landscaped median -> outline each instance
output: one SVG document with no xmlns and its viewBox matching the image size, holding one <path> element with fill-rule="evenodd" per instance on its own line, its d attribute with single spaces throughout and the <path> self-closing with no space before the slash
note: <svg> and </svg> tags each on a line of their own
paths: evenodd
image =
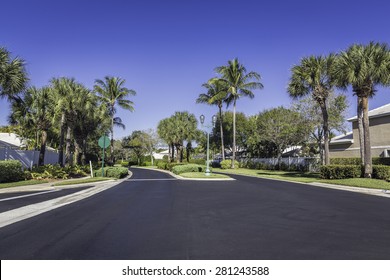
<svg viewBox="0 0 390 280">
<path fill-rule="evenodd" d="M 259 170 L 242 168 L 236 169 L 226 169 L 214 168 L 214 171 L 223 173 L 227 174 L 244 175 L 257 177 L 262 178 L 266 178 L 273 179 L 290 181 L 294 182 L 311 183 L 320 183 L 346 186 L 355 187 L 375 189 L 386 190 L 390 190 L 390 183 L 384 180 L 375 179 L 359 178 L 333 179 L 320 179 L 320 173 L 313 173 L 301 172 L 287 171 L 265 170 Z"/>
</svg>

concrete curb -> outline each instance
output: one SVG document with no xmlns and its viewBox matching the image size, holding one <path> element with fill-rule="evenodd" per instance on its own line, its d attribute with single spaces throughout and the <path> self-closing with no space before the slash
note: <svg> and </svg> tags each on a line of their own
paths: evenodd
<svg viewBox="0 0 390 280">
<path fill-rule="evenodd" d="M 233 178 L 209 178 L 211 179 L 205 178 L 186 178 L 175 174 L 171 172 L 166 170 L 162 170 L 157 168 L 156 169 L 152 168 L 148 168 L 135 166 L 131 166 L 131 168 L 135 168 L 147 170 L 152 170 L 162 172 L 170 175 L 175 178 L 179 180 L 183 180 L 198 181 L 233 181 L 237 180 Z"/>
<path fill-rule="evenodd" d="M 119 184 L 130 178 L 128 177 L 122 179 L 116 180 L 112 180 L 100 182 L 99 186 L 92 187 L 75 193 L 39 203 L 29 205 L 8 211 L 0 213 L 0 228 L 35 216 L 54 209 L 79 201 L 106 190 Z M 74 186 L 80 186 L 85 184 L 71 185 Z M 130 177 L 133 175 L 129 172 Z M 84 185 L 92 185 L 90 183 Z"/>
</svg>

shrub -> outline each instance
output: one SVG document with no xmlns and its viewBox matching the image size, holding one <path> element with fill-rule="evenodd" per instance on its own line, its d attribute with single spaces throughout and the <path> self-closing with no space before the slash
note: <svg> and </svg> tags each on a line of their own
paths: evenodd
<svg viewBox="0 0 390 280">
<path fill-rule="evenodd" d="M 168 166 L 167 168 L 168 162 L 162 161 L 158 161 L 157 164 L 157 168 L 165 170 L 167 170 Z"/>
<path fill-rule="evenodd" d="M 179 163 L 171 162 L 173 163 L 168 163 L 167 166 L 167 170 L 172 171 L 172 168 L 179 165 L 186 165 L 183 163 Z"/>
<path fill-rule="evenodd" d="M 210 165 L 212 166 L 210 167 L 217 168 L 221 168 L 221 165 L 219 161 L 211 161 Z"/>
<path fill-rule="evenodd" d="M 24 179 L 24 173 L 22 169 L 22 165 L 20 161 L 16 160 L 9 160 L 5 161 L 0 161 L 0 183 L 7 182 L 13 182 L 20 181 Z"/>
<path fill-rule="evenodd" d="M 221 164 L 221 168 L 224 169 L 229 169 L 231 168 L 232 160 L 224 160 L 219 164 Z M 233 163 L 235 164 L 235 168 L 238 168 L 239 167 L 239 163 L 240 162 L 236 161 Z"/>
<path fill-rule="evenodd" d="M 329 162 L 333 165 L 361 165 L 361 159 L 359 158 L 331 158 Z M 390 167 L 390 158 L 374 157 L 372 159 L 372 164 L 375 165 L 389 165 Z"/>
<path fill-rule="evenodd" d="M 374 165 L 373 168 L 373 172 L 372 174 L 373 178 L 384 180 L 390 180 L 390 166 L 384 165 Z"/>
<path fill-rule="evenodd" d="M 189 163 L 194 164 L 202 165 L 206 165 L 206 160 L 202 159 L 190 159 Z M 210 162 L 211 164 L 211 161 Z"/>
<path fill-rule="evenodd" d="M 175 174 L 179 174 L 189 172 L 205 172 L 206 168 L 206 167 L 201 165 L 195 164 L 188 164 L 184 165 L 177 165 L 172 168 L 172 172 Z"/>
<path fill-rule="evenodd" d="M 116 179 L 118 179 L 126 177 L 128 174 L 128 169 L 124 167 L 105 167 L 104 170 L 104 177 L 118 178 Z M 102 176 L 102 169 L 99 169 L 94 171 L 94 177 L 98 177 Z"/>
<path fill-rule="evenodd" d="M 320 177 L 323 179 L 337 179 L 354 178 L 361 177 L 362 171 L 360 166 L 358 165 L 325 165 L 320 167 Z"/>
<path fill-rule="evenodd" d="M 120 163 L 122 167 L 129 167 L 129 162 L 127 161 L 121 161 L 121 163 Z"/>
<path fill-rule="evenodd" d="M 69 177 L 68 172 L 71 173 L 71 167 L 66 168 L 62 168 L 61 166 L 57 164 L 54 165 L 50 164 L 46 164 L 48 165 L 38 166 L 33 168 L 31 172 L 31 175 L 33 179 L 39 179 L 37 180 L 44 179 L 66 179 Z"/>
</svg>

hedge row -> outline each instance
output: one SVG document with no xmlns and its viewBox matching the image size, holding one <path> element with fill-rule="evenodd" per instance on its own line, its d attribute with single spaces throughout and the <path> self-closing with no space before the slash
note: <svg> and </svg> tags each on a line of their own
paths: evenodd
<svg viewBox="0 0 390 280">
<path fill-rule="evenodd" d="M 122 178 L 126 177 L 128 174 L 128 169 L 124 167 L 105 167 L 104 170 L 104 177 L 110 177 L 119 179 Z M 102 169 L 97 169 L 99 170 L 94 170 L 94 177 L 101 177 L 102 175 Z"/>
<path fill-rule="evenodd" d="M 331 165 L 361 165 L 361 159 L 359 158 L 331 158 L 330 161 Z M 375 165 L 389 165 L 390 167 L 390 158 L 373 157 L 372 160 L 372 164 Z"/>
<path fill-rule="evenodd" d="M 177 165 L 172 168 L 172 172 L 175 174 L 179 174 L 189 172 L 205 172 L 206 168 L 207 167 L 202 165 L 196 164 L 187 164 L 183 165 Z"/>
<path fill-rule="evenodd" d="M 225 160 L 221 161 L 220 166 L 221 164 L 221 169 L 231 169 L 232 161 L 233 160 Z M 234 161 L 235 169 L 239 168 L 239 163 L 238 161 Z"/>
<path fill-rule="evenodd" d="M 362 167 L 359 165 L 328 165 L 324 166 L 321 166 L 320 173 L 320 177 L 323 179 L 336 179 L 357 178 L 362 177 Z M 390 180 L 390 166 L 384 165 L 373 165 L 373 169 L 372 178 L 384 180 Z"/>
<path fill-rule="evenodd" d="M 0 161 L 0 183 L 20 181 L 24 179 L 24 173 L 22 169 L 22 164 L 17 160 L 8 160 L 6 161 Z"/>
</svg>

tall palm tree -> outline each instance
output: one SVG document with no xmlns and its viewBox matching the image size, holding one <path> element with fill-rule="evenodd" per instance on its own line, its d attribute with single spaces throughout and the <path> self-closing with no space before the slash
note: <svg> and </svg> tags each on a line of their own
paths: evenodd
<svg viewBox="0 0 390 280">
<path fill-rule="evenodd" d="M 130 111 L 134 111 L 133 102 L 128 99 L 127 100 L 128 96 L 136 96 L 136 91 L 129 89 L 124 86 L 125 80 L 118 77 L 114 77 L 106 76 L 104 80 L 96 79 L 95 82 L 94 91 L 98 94 L 100 99 L 102 103 L 106 104 L 111 121 L 111 125 L 110 129 L 111 135 L 111 164 L 114 160 L 114 121 L 116 110 L 116 105 L 123 109 Z"/>
<path fill-rule="evenodd" d="M 245 97 L 254 98 L 254 94 L 251 90 L 259 89 L 263 89 L 263 84 L 259 82 L 261 78 L 260 74 L 252 71 L 248 73 L 244 65 L 239 62 L 237 58 L 233 59 L 235 60 L 228 61 L 228 65 L 218 67 L 214 70 L 223 76 L 223 77 L 219 80 L 227 85 L 227 92 L 228 94 L 225 100 L 227 106 L 233 103 L 233 137 L 232 164 L 232 168 L 234 168 L 235 157 L 236 147 L 236 103 L 239 98 L 244 96 Z M 219 98 L 219 96 L 216 96 L 215 99 Z M 212 98 L 211 102 L 215 101 Z"/>
<path fill-rule="evenodd" d="M 368 98 L 374 96 L 378 85 L 386 86 L 390 86 L 390 51 L 388 45 L 372 42 L 367 45 L 357 44 L 353 45 L 346 50 L 340 53 L 337 59 L 336 66 L 333 72 L 336 82 L 338 86 L 345 89 L 351 84 L 354 93 L 357 97 L 358 103 L 357 115 L 358 115 L 359 136 L 362 161 L 364 168 L 364 177 L 370 178 L 372 173 L 372 161 L 368 112 L 369 108 L 368 103 Z"/>
<path fill-rule="evenodd" d="M 222 107 L 225 99 L 227 95 L 227 90 L 226 83 L 218 79 L 213 78 L 206 83 L 202 85 L 207 91 L 206 93 L 201 93 L 197 99 L 195 103 L 203 103 L 211 105 L 215 105 L 218 106 L 219 110 L 220 124 L 221 146 L 222 159 L 225 160 L 225 151 L 223 136 L 223 130 L 222 111 Z"/>
<path fill-rule="evenodd" d="M 26 84 L 28 80 L 27 75 L 25 68 L 25 64 L 24 60 L 17 57 L 12 59 L 11 59 L 9 50 L 8 52 L 4 47 L 0 47 L 0 98 L 6 97 L 11 98 L 16 94 L 20 92 L 25 89 Z"/>
<path fill-rule="evenodd" d="M 300 65 L 297 65 L 292 68 L 292 75 L 288 87 L 288 91 L 291 97 L 295 98 L 299 98 L 310 94 L 314 100 L 318 103 L 322 113 L 322 120 L 324 143 L 324 149 L 325 165 L 330 164 L 329 151 L 329 127 L 328 98 L 332 90 L 334 83 L 331 74 L 332 67 L 334 66 L 335 56 L 332 54 L 326 57 L 320 56 L 313 56 L 302 58 Z"/>
</svg>

